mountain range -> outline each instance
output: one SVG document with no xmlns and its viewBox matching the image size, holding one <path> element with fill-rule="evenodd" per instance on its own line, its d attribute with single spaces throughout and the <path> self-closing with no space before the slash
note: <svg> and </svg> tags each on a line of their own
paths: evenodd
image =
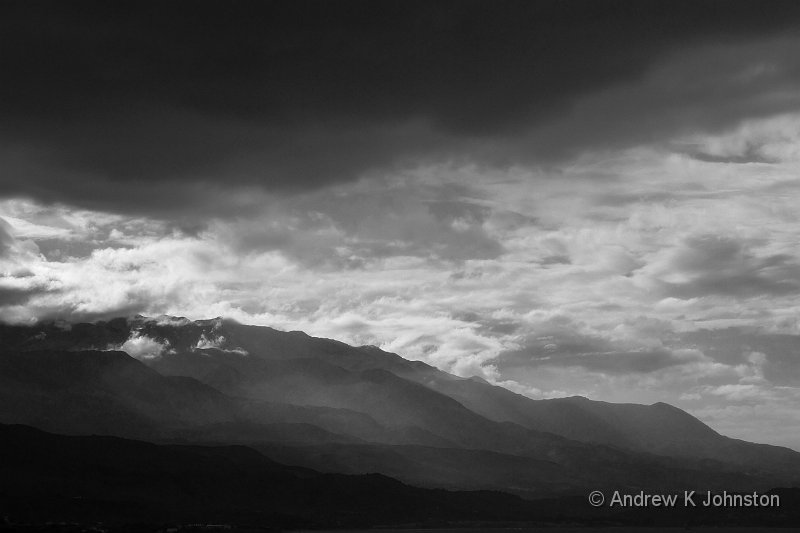
<svg viewBox="0 0 800 533">
<path fill-rule="evenodd" d="M 462 378 L 372 346 L 353 347 L 337 341 L 218 319 L 192 321 L 177 317 L 134 317 L 78 324 L 0 325 L 0 421 L 70 436 L 104 435 L 149 442 L 173 450 L 236 450 L 297 475 L 391 476 L 398 483 L 429 490 L 500 491 L 514 495 L 503 501 L 513 508 L 522 499 L 584 496 L 590 490 L 624 489 L 761 491 L 777 487 L 800 486 L 800 453 L 786 448 L 746 442 L 725 437 L 682 410 L 664 403 L 645 405 L 604 403 L 576 397 L 537 401 L 476 378 Z M 42 433 L 25 433 L 27 439 L 38 440 Z M 19 426 L 9 426 L 2 431 L 20 432 Z"/>
</svg>

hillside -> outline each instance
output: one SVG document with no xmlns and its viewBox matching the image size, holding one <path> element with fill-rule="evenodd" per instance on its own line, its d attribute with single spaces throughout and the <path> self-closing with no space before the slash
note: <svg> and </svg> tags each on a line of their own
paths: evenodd
<svg viewBox="0 0 800 533">
<path fill-rule="evenodd" d="M 172 317 L 153 319 L 137 317 L 90 324 L 0 327 L 3 351 L 0 355 L 0 423 L 22 423 L 67 434 L 109 434 L 166 442 L 254 445 L 280 461 L 332 472 L 383 473 L 413 484 L 431 487 L 508 490 L 526 497 L 578 493 L 591 486 L 692 486 L 753 489 L 800 484 L 800 454 L 784 448 L 748 443 L 724 437 L 685 412 L 668 405 L 609 404 L 576 397 L 553 400 L 533 400 L 477 379 L 461 378 L 373 347 L 352 347 L 340 342 L 219 319 L 196 321 Z M 133 339 L 155 346 L 159 353 L 136 353 L 138 360 L 121 351 Z"/>
</svg>

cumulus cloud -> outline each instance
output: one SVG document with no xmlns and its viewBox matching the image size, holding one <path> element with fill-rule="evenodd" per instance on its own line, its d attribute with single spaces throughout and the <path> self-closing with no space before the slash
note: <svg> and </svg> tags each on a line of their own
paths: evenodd
<svg viewBox="0 0 800 533">
<path fill-rule="evenodd" d="M 120 350 L 137 359 L 144 360 L 156 359 L 167 353 L 169 353 L 171 349 L 168 341 L 160 342 L 156 339 L 146 336 L 134 330 L 130 336 L 124 343 L 119 346 L 109 346 L 108 349 Z"/>
<path fill-rule="evenodd" d="M 160 326 L 176 327 L 175 328 L 188 325 L 193 322 L 187 318 L 183 317 L 175 317 L 167 315 L 162 315 L 148 319 L 148 320 Z"/>
<path fill-rule="evenodd" d="M 203 350 L 212 349 L 228 353 L 233 353 L 244 356 L 249 355 L 247 351 L 240 347 L 230 346 L 226 338 L 221 335 L 209 338 L 203 333 L 196 344 L 192 349 L 195 350 Z"/>
</svg>

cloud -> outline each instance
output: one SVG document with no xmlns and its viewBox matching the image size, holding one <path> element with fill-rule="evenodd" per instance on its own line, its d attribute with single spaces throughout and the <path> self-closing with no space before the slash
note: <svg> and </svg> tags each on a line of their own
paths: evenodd
<svg viewBox="0 0 800 533">
<path fill-rule="evenodd" d="M 766 11 L 754 2 L 728 2 L 723 10 L 713 1 L 624 5 L 575 1 L 509 2 L 500 10 L 492 2 L 407 2 L 376 6 L 368 0 L 326 4 L 241 2 L 222 7 L 216 2 L 194 2 L 191 10 L 147 2 L 113 7 L 100 2 L 83 2 L 72 10 L 56 3 L 4 8 L 2 60 L 6 81 L 0 91 L 0 156 L 4 164 L 0 194 L 75 205 L 92 210 L 155 216 L 189 227 L 203 226 L 208 215 L 234 217 L 260 209 L 266 195 L 318 190 L 357 179 L 433 163 L 473 161 L 488 167 L 552 164 L 582 153 L 669 139 L 679 132 L 716 131 L 749 117 L 774 114 L 796 106 L 799 8 L 792 2 L 777 1 Z"/>
<path fill-rule="evenodd" d="M 12 265 L 17 265 L 21 262 L 35 258 L 38 255 L 39 249 L 36 243 L 32 240 L 18 237 L 16 230 L 4 217 L 0 217 L 0 264 L 7 268 L 13 268 Z"/>
<path fill-rule="evenodd" d="M 23 305 L 29 301 L 33 297 L 45 291 L 36 288 L 22 288 L 16 287 L 0 286 L 0 307 Z"/>
<path fill-rule="evenodd" d="M 665 295 L 684 299 L 714 295 L 737 297 L 749 297 L 769 295 L 784 295 L 796 293 L 800 290 L 800 264 L 795 256 L 787 254 L 770 254 L 760 255 L 756 253 L 757 243 L 720 235 L 699 235 L 686 238 L 679 246 L 665 253 L 663 257 L 650 263 L 644 271 L 649 278 Z"/>
<path fill-rule="evenodd" d="M 160 342 L 156 339 L 151 338 L 136 331 L 133 331 L 128 339 L 121 346 L 110 346 L 106 349 L 113 350 L 120 350 L 137 359 L 144 360 L 155 359 L 161 357 L 164 353 L 169 353 L 171 349 L 168 341 Z"/>
<path fill-rule="evenodd" d="M 517 338 L 520 347 L 500 353 L 494 363 L 501 371 L 511 374 L 519 368 L 564 367 L 580 368 L 595 373 L 609 375 L 624 375 L 656 373 L 671 367 L 691 365 L 709 360 L 700 350 L 684 347 L 671 347 L 664 344 L 675 332 L 669 323 L 643 317 L 629 320 L 612 329 L 593 328 L 588 324 L 579 322 L 563 313 L 540 320 L 524 320 L 525 337 Z"/>
<path fill-rule="evenodd" d="M 792 161 L 797 161 L 800 155 L 796 142 L 800 125 L 800 117 L 795 111 L 759 120 L 748 120 L 721 135 L 714 136 L 702 135 L 690 135 L 675 142 L 675 150 L 684 150 L 692 157 L 701 161 L 723 164 L 729 163 L 761 165 L 762 170 L 768 170 L 770 164 Z"/>
<path fill-rule="evenodd" d="M 667 367 L 684 364 L 691 361 L 703 360 L 703 355 L 696 352 L 676 352 L 663 349 L 659 350 L 626 352 L 594 352 L 564 355 L 547 360 L 555 365 L 574 366 L 579 366 L 588 370 L 609 373 L 627 374 L 634 373 L 646 373 L 660 370 Z"/>
<path fill-rule="evenodd" d="M 768 392 L 753 384 L 728 384 L 719 386 L 706 388 L 705 393 L 717 396 L 721 396 L 734 401 L 739 401 L 749 399 L 762 399 L 771 397 Z"/>
<path fill-rule="evenodd" d="M 728 400 L 692 409 L 694 414 L 723 434 L 755 442 L 763 442 L 768 438 L 771 443 L 782 445 L 798 449 L 797 435 L 800 428 L 796 415 L 796 406 L 800 398 L 800 389 L 774 389 L 770 398 L 743 402 Z"/>
<path fill-rule="evenodd" d="M 156 317 L 145 319 L 149 322 L 151 322 L 159 326 L 164 326 L 176 328 L 181 327 L 188 325 L 193 322 L 187 318 L 183 317 L 177 317 L 166 315 L 161 315 Z"/>
<path fill-rule="evenodd" d="M 14 244 L 15 240 L 10 233 L 11 229 L 10 225 L 4 220 L 0 217 L 0 258 L 4 258 L 9 255 Z"/>
<path fill-rule="evenodd" d="M 797 356 L 800 352 L 800 336 L 796 333 L 796 324 L 793 332 L 773 332 L 766 328 L 738 327 L 711 330 L 703 329 L 685 334 L 681 343 L 685 346 L 695 346 L 701 349 L 709 356 L 716 360 L 742 369 L 741 378 L 764 380 L 779 386 L 800 386 L 800 367 L 797 363 Z"/>
<path fill-rule="evenodd" d="M 239 253 L 248 254 L 276 250 L 308 267 L 359 269 L 370 263 L 397 256 L 414 257 L 451 262 L 460 262 L 473 259 L 495 259 L 504 253 L 504 248 L 493 233 L 495 219 L 510 216 L 505 210 L 485 206 L 477 193 L 466 186 L 443 183 L 427 185 L 414 180 L 387 180 L 380 181 L 367 180 L 332 191 L 314 192 L 266 203 L 260 215 L 234 220 L 217 220 L 211 224 L 209 233 L 232 246 Z"/>
<path fill-rule="evenodd" d="M 207 336 L 203 332 L 192 350 L 203 350 L 212 349 L 228 353 L 235 353 L 239 355 L 245 356 L 249 355 L 247 351 L 240 347 L 230 346 L 227 340 L 224 336 L 218 336 L 210 338 L 205 337 Z"/>
</svg>

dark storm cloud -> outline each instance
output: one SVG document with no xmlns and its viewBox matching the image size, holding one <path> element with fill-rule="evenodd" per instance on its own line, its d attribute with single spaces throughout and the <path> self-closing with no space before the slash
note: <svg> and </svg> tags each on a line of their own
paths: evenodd
<svg viewBox="0 0 800 533">
<path fill-rule="evenodd" d="M 0 156 L 3 162 L 0 195 L 28 195 L 44 201 L 61 201 L 96 208 L 166 214 L 194 205 L 202 213 L 240 212 L 248 201 L 225 196 L 233 186 L 251 186 L 271 190 L 305 190 L 356 177 L 368 169 L 437 157 L 460 157 L 466 153 L 491 163 L 512 163 L 527 154 L 565 153 L 565 147 L 593 146 L 601 136 L 631 138 L 654 125 L 622 126 L 632 121 L 613 116 L 573 117 L 562 126 L 556 125 L 578 99 L 640 78 L 657 60 L 701 43 L 724 44 L 768 37 L 797 28 L 800 12 L 797 2 L 670 1 L 605 2 L 575 1 L 474 1 L 96 2 L 4 2 L 0 8 Z M 660 110 L 690 106 L 685 99 L 702 101 L 719 88 L 691 86 L 702 94 L 658 93 Z M 741 93 L 734 91 L 720 113 L 737 116 Z M 636 113 L 651 106 L 646 95 L 636 99 Z M 529 136 L 531 127 L 550 124 L 544 134 Z"/>
</svg>

